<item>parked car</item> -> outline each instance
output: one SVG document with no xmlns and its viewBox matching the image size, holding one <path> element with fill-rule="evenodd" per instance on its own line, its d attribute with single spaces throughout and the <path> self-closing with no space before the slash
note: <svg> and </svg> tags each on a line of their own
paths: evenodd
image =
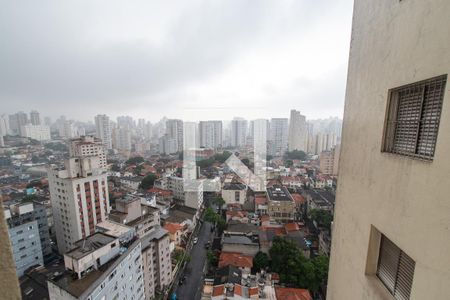
<svg viewBox="0 0 450 300">
<path fill-rule="evenodd" d="M 198 240 L 198 237 L 196 237 L 193 239 L 193 243 L 196 244 L 197 244 Z"/>
</svg>

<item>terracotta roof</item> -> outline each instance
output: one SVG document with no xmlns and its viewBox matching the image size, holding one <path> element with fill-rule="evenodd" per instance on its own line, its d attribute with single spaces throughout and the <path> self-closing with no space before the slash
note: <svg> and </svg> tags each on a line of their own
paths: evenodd
<svg viewBox="0 0 450 300">
<path fill-rule="evenodd" d="M 224 294 L 225 287 L 224 286 L 224 285 L 213 286 L 213 291 L 212 296 L 219 296 Z"/>
<path fill-rule="evenodd" d="M 172 195 L 172 192 L 168 190 L 162 189 L 155 187 L 149 189 L 146 191 L 153 193 L 155 193 L 162 196 L 168 196 Z"/>
<path fill-rule="evenodd" d="M 243 290 L 241 285 L 237 284 L 234 287 L 234 294 L 237 295 L 242 296 L 243 294 Z"/>
<path fill-rule="evenodd" d="M 284 227 L 279 227 L 265 226 L 261 226 L 260 229 L 264 231 L 273 231 L 275 235 L 280 236 L 286 235 L 286 231 Z"/>
<path fill-rule="evenodd" d="M 294 201 L 297 205 L 300 205 L 306 203 L 306 202 L 305 198 L 301 195 L 297 193 L 294 193 L 290 195 L 293 197 Z"/>
<path fill-rule="evenodd" d="M 249 290 L 249 296 L 258 295 L 259 291 L 258 287 L 250 287 Z"/>
<path fill-rule="evenodd" d="M 260 204 L 258 205 L 266 204 L 267 202 L 267 200 L 266 196 L 256 196 L 255 199 L 255 204 Z"/>
<path fill-rule="evenodd" d="M 184 225 L 179 224 L 175 223 L 168 223 L 163 226 L 170 234 L 175 234 L 176 232 L 184 229 Z"/>
<path fill-rule="evenodd" d="M 261 219 L 262 222 L 266 221 L 270 221 L 270 216 L 268 215 L 262 215 L 260 219 Z"/>
<path fill-rule="evenodd" d="M 306 289 L 293 288 L 289 288 L 275 287 L 276 298 L 278 299 L 287 300 L 312 300 L 312 298 L 308 290 Z"/>
<path fill-rule="evenodd" d="M 271 273 L 271 279 L 274 280 L 279 280 L 280 278 L 278 273 Z"/>
<path fill-rule="evenodd" d="M 246 255 L 240 254 L 242 253 L 228 252 L 222 252 L 219 259 L 219 268 L 224 267 L 230 265 L 237 267 L 244 268 L 246 267 L 251 268 L 253 265 L 253 260 L 252 256 Z"/>
<path fill-rule="evenodd" d="M 294 231 L 298 231 L 300 229 L 297 223 L 287 223 L 287 225 L 286 223 L 284 227 L 286 231 L 287 232 Z"/>
<path fill-rule="evenodd" d="M 227 211 L 226 214 L 227 216 L 236 217 L 240 217 L 242 218 L 247 216 L 247 212 L 245 211 Z"/>
</svg>

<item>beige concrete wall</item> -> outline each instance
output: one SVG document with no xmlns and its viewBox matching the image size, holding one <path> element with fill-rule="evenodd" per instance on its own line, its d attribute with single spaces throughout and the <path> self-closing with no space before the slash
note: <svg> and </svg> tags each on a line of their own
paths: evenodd
<svg viewBox="0 0 450 300">
<path fill-rule="evenodd" d="M 447 84 L 434 160 L 430 162 L 380 152 L 389 89 L 437 76 L 450 73 L 450 0 L 355 0 L 353 25 L 344 119 L 339 175 L 328 290 L 328 299 L 392 299 L 378 279 L 373 274 L 373 263 L 366 261 L 377 253 L 376 241 L 369 250 L 369 242 L 373 226 L 390 239 L 416 261 L 415 272 L 410 299 L 450 299 L 450 293 L 450 133 L 450 83 Z"/>
<path fill-rule="evenodd" d="M 3 243 L 0 243 L 0 286 L 1 296 L 0 298 L 5 297 L 2 299 L 21 299 L 19 283 L 16 273 L 16 269 L 9 240 L 8 230 L 7 225 L 4 218 L 4 214 L 3 205 L 0 205 L 0 239 Z M 0 194 L 0 202 L 3 200 Z"/>
</svg>

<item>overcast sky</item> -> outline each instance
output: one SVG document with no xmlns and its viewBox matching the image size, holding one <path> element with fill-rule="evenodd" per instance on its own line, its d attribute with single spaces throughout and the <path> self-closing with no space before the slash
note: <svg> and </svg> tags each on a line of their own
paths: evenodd
<svg viewBox="0 0 450 300">
<path fill-rule="evenodd" d="M 310 119 L 333 116 L 342 117 L 351 26 L 352 0 L 247 0 L 113 1 L 2 1 L 0 12 L 0 113 L 11 113 L 21 110 L 28 112 L 32 109 L 38 109 L 44 117 L 64 115 L 71 119 L 92 120 L 95 114 L 104 113 L 114 118 L 120 114 L 155 121 L 164 116 L 188 120 L 211 119 L 230 119 L 236 116 L 248 118 L 288 117 L 290 108 L 298 109 Z"/>
</svg>

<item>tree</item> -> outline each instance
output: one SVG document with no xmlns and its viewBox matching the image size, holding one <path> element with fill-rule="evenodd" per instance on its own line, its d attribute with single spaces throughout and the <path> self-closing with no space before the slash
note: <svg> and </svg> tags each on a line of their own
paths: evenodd
<svg viewBox="0 0 450 300">
<path fill-rule="evenodd" d="M 280 237 L 276 237 L 273 242 L 273 245 L 269 251 L 272 260 L 271 265 L 271 270 L 280 274 L 280 281 L 285 284 L 301 288 L 306 288 L 313 292 L 317 292 L 321 284 L 325 282 L 328 272 L 328 258 L 324 256 L 320 256 L 310 259 L 306 258 L 298 248 L 294 242 Z"/>
<path fill-rule="evenodd" d="M 232 153 L 228 151 L 222 151 L 224 152 L 220 154 L 216 154 L 214 157 L 214 160 L 220 162 L 220 163 L 224 163 L 231 155 Z"/>
<path fill-rule="evenodd" d="M 293 161 L 289 159 L 290 160 L 286 160 L 285 165 L 285 166 L 289 168 L 293 166 Z"/>
<path fill-rule="evenodd" d="M 216 267 L 218 263 L 218 260 L 216 255 L 212 250 L 208 250 L 207 253 L 207 259 L 208 263 L 210 266 L 214 266 Z"/>
<path fill-rule="evenodd" d="M 129 158 L 125 163 L 128 165 L 137 164 L 144 162 L 144 158 L 140 156 L 136 156 L 136 157 Z"/>
<path fill-rule="evenodd" d="M 120 167 L 116 164 L 113 164 L 111 167 L 111 171 L 115 172 L 119 172 L 120 171 Z"/>
<path fill-rule="evenodd" d="M 319 227 L 322 227 L 328 229 L 326 230 L 331 230 L 331 224 L 333 220 L 333 216 L 330 211 L 326 210 L 318 209 L 312 209 L 309 213 L 309 217 L 318 224 Z"/>
<path fill-rule="evenodd" d="M 286 152 L 286 157 L 290 159 L 292 159 L 305 160 L 307 156 L 305 152 L 300 150 L 294 150 L 290 152 Z"/>
<path fill-rule="evenodd" d="M 269 267 L 269 258 L 267 254 L 263 252 L 259 251 L 255 256 L 253 259 L 253 267 L 256 272 L 258 272 L 263 269 L 267 269 L 265 268 Z"/>
<path fill-rule="evenodd" d="M 143 189 L 145 190 L 153 187 L 154 183 L 154 181 L 158 178 L 157 175 L 153 174 L 148 174 L 150 175 L 145 176 L 142 180 L 139 186 L 139 188 Z"/>
<path fill-rule="evenodd" d="M 222 207 L 225 203 L 224 199 L 220 196 L 219 196 L 215 198 L 214 199 L 212 202 L 214 204 L 218 206 L 218 207 Z"/>
<path fill-rule="evenodd" d="M 215 223 L 217 218 L 217 214 L 214 210 L 213 208 L 208 207 L 205 211 L 204 220 L 211 223 Z"/>
</svg>

